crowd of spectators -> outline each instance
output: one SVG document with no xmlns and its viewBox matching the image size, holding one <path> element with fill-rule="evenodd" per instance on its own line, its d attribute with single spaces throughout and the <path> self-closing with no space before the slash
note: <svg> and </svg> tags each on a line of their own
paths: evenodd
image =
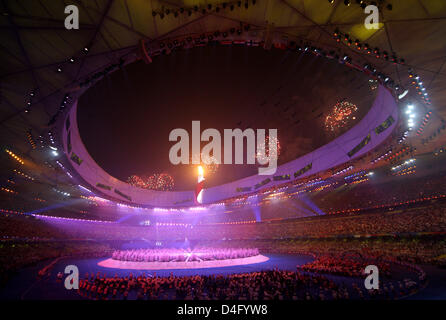
<svg viewBox="0 0 446 320">
<path fill-rule="evenodd" d="M 381 276 L 390 276 L 390 263 L 383 261 L 377 261 L 373 259 L 368 260 L 354 255 L 347 255 L 343 254 L 342 256 L 334 255 L 321 255 L 311 262 L 306 264 L 301 267 L 302 270 L 312 272 L 324 274 L 331 274 L 352 277 L 360 277 L 364 275 L 365 266 L 372 264 L 376 265 L 378 268 Z"/>
<path fill-rule="evenodd" d="M 379 205 L 386 205 L 414 200 L 429 197 L 446 195 L 446 185 L 444 181 L 446 178 L 446 172 L 441 172 L 434 176 L 408 177 L 404 180 L 393 179 L 384 183 L 374 183 L 370 181 L 366 183 L 340 188 L 334 191 L 329 190 L 312 195 L 312 199 L 321 210 L 325 212 L 329 212 L 352 209 L 364 209 Z"/>
<path fill-rule="evenodd" d="M 316 239 L 300 240 L 296 239 L 278 240 L 236 241 L 231 241 L 231 245 L 254 245 L 259 248 L 260 252 L 271 252 L 287 254 L 311 252 L 320 254 L 342 256 L 346 253 L 353 252 L 360 255 L 368 256 L 378 258 L 385 258 L 386 260 L 403 261 L 409 262 L 415 264 L 433 264 L 442 266 L 446 266 L 446 238 L 443 236 L 434 237 L 428 236 L 417 236 L 415 237 L 392 237 L 329 239 Z"/>
<path fill-rule="evenodd" d="M 11 276 L 15 272 L 27 266 L 33 265 L 43 260 L 54 259 L 61 257 L 81 257 L 104 256 L 109 256 L 112 250 L 109 245 L 95 242 L 71 241 L 73 242 L 59 241 L 0 241 L 0 285 L 3 285 Z"/>
<path fill-rule="evenodd" d="M 162 277 L 142 275 L 136 277 L 131 274 L 125 277 L 108 277 L 99 273 L 95 275 L 87 275 L 80 282 L 79 292 L 84 298 L 99 300 L 119 300 L 123 299 L 152 300 L 304 300 L 374 299 L 397 299 L 415 292 L 422 285 L 424 280 L 414 275 L 414 279 L 406 278 L 391 282 L 386 282 L 377 290 L 366 290 L 361 283 L 353 281 L 337 281 L 330 276 L 308 273 L 300 270 L 290 271 L 276 269 L 272 270 L 228 275 L 192 276 L 176 276 Z"/>
<path fill-rule="evenodd" d="M 404 209 L 387 209 L 380 212 L 370 213 L 354 213 L 338 215 L 330 215 L 288 220 L 282 220 L 241 224 L 215 224 L 188 226 L 177 225 L 167 226 L 138 226 L 115 223 L 107 223 L 57 219 L 43 221 L 27 217 L 1 218 L 5 223 L 0 227 L 3 239 L 19 238 L 36 239 L 86 239 L 109 240 L 133 240 L 144 239 L 157 241 L 180 240 L 187 238 L 191 240 L 256 239 L 320 238 L 346 236 L 385 235 L 428 233 L 446 233 L 446 207 L 440 203 L 427 206 Z"/>
<path fill-rule="evenodd" d="M 40 220 L 36 219 L 32 216 L 27 215 L 5 214 L 0 214 L 0 240 L 11 240 L 15 239 L 30 240 L 55 239 L 55 238 L 60 239 L 66 237 L 63 231 Z"/>
</svg>

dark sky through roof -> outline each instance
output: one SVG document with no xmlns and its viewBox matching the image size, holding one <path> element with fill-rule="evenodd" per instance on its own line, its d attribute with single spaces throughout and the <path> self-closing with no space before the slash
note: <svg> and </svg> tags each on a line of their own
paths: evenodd
<svg viewBox="0 0 446 320">
<path fill-rule="evenodd" d="M 158 56 L 150 66 L 138 61 L 108 76 L 86 92 L 81 98 L 79 104 L 79 125 L 82 138 L 91 155 L 108 173 L 122 180 L 133 174 L 144 175 L 166 172 L 174 177 L 177 190 L 193 189 L 196 179 L 196 171 L 192 165 L 173 166 L 169 161 L 168 154 L 173 142 L 168 141 L 169 132 L 176 128 L 185 128 L 191 136 L 191 120 L 201 120 L 201 129 L 216 128 L 223 134 L 224 128 L 277 128 L 282 150 L 279 163 L 290 161 L 326 143 L 335 136 L 325 133 L 323 122 L 326 115 L 336 102 L 346 99 L 359 107 L 357 121 L 367 112 L 375 96 L 364 74 L 357 72 L 334 61 L 287 51 L 232 46 L 234 47 L 207 47 L 175 52 L 168 56 Z M 217 185 L 257 173 L 257 167 L 252 165 L 222 165 L 215 175 L 207 177 L 208 185 Z"/>
</svg>

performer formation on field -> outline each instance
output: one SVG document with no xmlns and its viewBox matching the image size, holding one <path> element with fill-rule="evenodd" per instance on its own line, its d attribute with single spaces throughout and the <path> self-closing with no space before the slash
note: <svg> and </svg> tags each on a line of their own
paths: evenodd
<svg viewBox="0 0 446 320">
<path fill-rule="evenodd" d="M 255 248 L 194 248 L 193 250 L 189 249 L 175 249 L 172 248 L 168 249 L 143 249 L 121 250 L 114 251 L 111 259 L 123 261 L 144 262 L 181 262 L 204 261 L 234 259 L 245 258 L 259 255 L 259 250 Z"/>
</svg>

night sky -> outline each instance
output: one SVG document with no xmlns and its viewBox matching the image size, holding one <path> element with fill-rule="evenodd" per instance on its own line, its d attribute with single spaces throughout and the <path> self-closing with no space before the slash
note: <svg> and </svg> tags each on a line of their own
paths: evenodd
<svg viewBox="0 0 446 320">
<path fill-rule="evenodd" d="M 80 99 L 78 115 L 81 136 L 92 157 L 108 173 L 124 181 L 132 174 L 143 175 L 166 172 L 175 178 L 175 190 L 192 190 L 196 182 L 196 169 L 191 165 L 171 165 L 168 158 L 169 150 L 174 143 L 168 140 L 169 132 L 176 128 L 185 128 L 191 136 L 191 120 L 201 120 L 201 131 L 207 128 L 216 128 L 223 134 L 224 128 L 277 128 L 282 150 L 278 164 L 292 160 L 326 143 L 335 136 L 324 131 L 323 120 L 329 109 L 337 102 L 345 98 L 359 107 L 357 121 L 368 111 L 376 92 L 369 89 L 368 79 L 363 75 L 337 63 L 311 55 L 306 55 L 274 49 L 269 52 L 260 48 L 233 47 L 196 48 L 154 58 L 153 63 L 148 65 L 140 61 L 132 64 L 108 76 L 86 92 Z M 221 165 L 217 173 L 207 177 L 208 186 L 224 183 L 257 173 L 257 167 L 253 165 Z"/>
</svg>

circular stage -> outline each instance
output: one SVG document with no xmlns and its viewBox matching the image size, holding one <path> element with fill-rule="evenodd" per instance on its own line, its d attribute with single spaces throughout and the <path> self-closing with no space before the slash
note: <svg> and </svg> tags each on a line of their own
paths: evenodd
<svg viewBox="0 0 446 320">
<path fill-rule="evenodd" d="M 194 269 L 213 268 L 237 266 L 253 264 L 265 262 L 269 260 L 268 256 L 258 255 L 244 258 L 219 260 L 203 261 L 182 261 L 160 262 L 161 261 L 147 262 L 121 261 L 110 258 L 99 262 L 98 265 L 102 267 L 118 269 L 137 270 L 158 270 L 181 269 Z"/>
<path fill-rule="evenodd" d="M 196 269 L 226 267 L 253 264 L 264 262 L 269 260 L 269 258 L 260 254 L 258 249 L 250 248 L 208 248 L 200 247 L 193 250 L 189 249 L 179 249 L 175 248 L 155 249 L 141 248 L 143 249 L 119 250 L 114 251 L 111 258 L 98 262 L 99 266 L 107 268 L 135 270 L 158 270 L 181 269 Z"/>
</svg>

